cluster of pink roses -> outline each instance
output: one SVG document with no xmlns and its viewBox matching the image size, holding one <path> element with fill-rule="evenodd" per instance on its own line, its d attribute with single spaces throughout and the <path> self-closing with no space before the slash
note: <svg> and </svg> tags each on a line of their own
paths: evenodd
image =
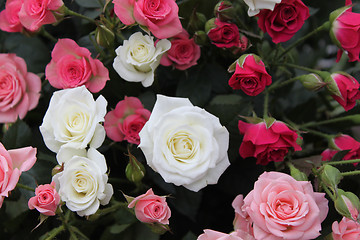
<svg viewBox="0 0 360 240">
<path fill-rule="evenodd" d="M 62 19 L 63 12 L 62 8 L 64 4 L 62 0 L 46 0 L 40 2 L 36 0 L 7 0 L 6 3 L 5 8 L 0 14 L 0 29 L 4 31 L 11 32 L 20 32 L 25 31 L 34 32 L 39 30 L 43 25 L 47 24 L 51 24 L 57 22 L 61 17 Z"/>
</svg>

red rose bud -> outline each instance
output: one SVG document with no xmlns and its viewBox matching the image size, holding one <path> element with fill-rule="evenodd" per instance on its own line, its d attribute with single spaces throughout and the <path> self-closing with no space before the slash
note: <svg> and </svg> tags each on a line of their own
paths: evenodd
<svg viewBox="0 0 360 240">
<path fill-rule="evenodd" d="M 316 74 L 311 73 L 311 74 L 304 75 L 299 77 L 299 79 L 303 86 L 308 90 L 313 91 L 317 91 L 326 86 L 326 84 L 320 76 Z"/>
<path fill-rule="evenodd" d="M 360 14 L 358 13 L 351 12 L 351 6 L 346 6 L 336 10 L 330 14 L 330 24 L 331 22 L 330 36 L 333 42 L 341 49 L 340 52 L 345 51 L 348 55 L 350 63 L 354 61 L 359 61 L 360 47 L 360 41 L 359 34 L 358 30 L 360 26 Z M 338 54 L 337 62 L 341 56 L 341 54 Z"/>
<path fill-rule="evenodd" d="M 229 67 L 228 72 L 235 70 L 235 72 L 229 80 L 229 85 L 235 90 L 241 89 L 244 93 L 250 96 L 255 96 L 259 94 L 264 91 L 265 87 L 272 83 L 272 78 L 267 72 L 264 64 L 258 56 L 254 54 L 246 54 L 241 56 L 238 60 Z"/>
<path fill-rule="evenodd" d="M 99 24 L 95 31 L 95 38 L 97 43 L 101 46 L 106 48 L 110 47 L 114 45 L 115 34 L 108 28 L 105 25 Z"/>
<path fill-rule="evenodd" d="M 229 21 L 233 19 L 236 13 L 234 8 L 233 7 L 231 2 L 227 1 L 221 1 L 215 6 L 214 11 L 214 15 L 222 21 Z"/>
<path fill-rule="evenodd" d="M 145 169 L 143 165 L 130 153 L 129 154 L 129 162 L 127 166 L 126 165 L 125 173 L 128 180 L 135 183 L 140 182 L 145 175 Z"/>
<path fill-rule="evenodd" d="M 336 168 L 330 165 L 326 164 L 323 169 L 320 175 L 321 179 L 322 182 L 324 183 L 334 191 L 337 189 L 337 186 L 340 182 L 343 177 L 342 176 L 340 171 Z"/>
<path fill-rule="evenodd" d="M 360 84 L 355 78 L 348 74 L 344 72 L 337 72 L 330 75 L 331 76 L 324 80 L 327 84 L 327 89 L 330 93 L 333 99 L 334 99 L 347 111 L 353 108 L 356 104 L 356 100 L 360 99 L 360 94 L 359 90 Z"/>
<path fill-rule="evenodd" d="M 350 219 L 357 220 L 359 216 L 360 203 L 359 199 L 356 195 L 351 192 L 346 192 L 341 189 L 337 189 L 337 194 L 336 198 L 334 202 L 335 209 L 336 209 L 338 213 L 345 217 Z"/>
<path fill-rule="evenodd" d="M 205 30 L 211 42 L 211 43 L 220 48 L 224 48 L 239 47 L 241 46 L 240 39 L 240 35 L 239 30 L 236 24 L 227 22 L 220 21 L 220 19 L 211 19 L 206 23 L 205 27 Z"/>
</svg>

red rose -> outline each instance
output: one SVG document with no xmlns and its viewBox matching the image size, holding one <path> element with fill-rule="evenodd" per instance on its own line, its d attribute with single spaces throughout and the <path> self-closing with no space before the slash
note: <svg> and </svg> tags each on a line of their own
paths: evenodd
<svg viewBox="0 0 360 240">
<path fill-rule="evenodd" d="M 326 161 L 331 160 L 334 155 L 339 151 L 346 150 L 350 150 L 343 158 L 343 160 L 348 160 L 360 158 L 360 143 L 350 136 L 348 135 L 342 134 L 332 139 L 332 141 L 330 145 L 334 148 L 332 149 L 328 149 L 324 150 L 321 154 L 323 162 L 324 161 Z M 353 164 L 356 165 L 358 164 Z"/>
<path fill-rule="evenodd" d="M 192 66 L 196 65 L 201 53 L 200 47 L 196 44 L 193 38 L 189 39 L 189 35 L 184 28 L 181 33 L 172 38 L 171 43 L 171 48 L 162 56 L 160 64 L 165 66 L 169 66 L 173 65 L 176 69 L 183 70 L 187 69 Z"/>
<path fill-rule="evenodd" d="M 351 12 L 350 7 L 344 9 L 336 18 L 337 12 L 332 13 L 330 16 L 332 24 L 330 32 L 330 35 L 336 45 L 341 48 L 340 53 L 337 60 L 338 61 L 341 55 L 342 51 L 346 51 L 348 55 L 350 62 L 359 61 L 360 47 L 360 34 L 359 30 L 360 26 L 360 14 Z"/>
<path fill-rule="evenodd" d="M 299 0 L 287 0 L 275 5 L 275 7 L 273 11 L 265 9 L 260 11 L 260 12 L 257 16 L 259 17 L 258 22 L 259 27 L 265 32 L 268 32 L 274 43 L 278 43 L 287 41 L 292 38 L 295 33 L 302 27 L 306 19 L 310 16 L 308 7 Z"/>
<path fill-rule="evenodd" d="M 215 19 L 215 27 L 211 29 L 207 32 L 207 34 L 213 44 L 220 48 L 224 48 L 239 47 L 241 46 L 240 40 L 240 36 L 238 28 L 235 23 L 223 22 L 218 19 Z"/>
<path fill-rule="evenodd" d="M 330 78 L 325 80 L 330 84 L 327 85 L 327 89 L 329 90 L 332 97 L 347 111 L 353 108 L 356 104 L 356 100 L 360 99 L 360 94 L 359 89 L 360 85 L 356 79 L 350 75 L 346 73 L 340 72 L 336 73 L 331 74 Z"/>
<path fill-rule="evenodd" d="M 288 128 L 285 123 L 276 120 L 268 127 L 265 122 L 261 122 L 256 124 L 246 123 L 240 120 L 238 126 L 240 133 L 244 135 L 242 143 L 239 150 L 240 155 L 242 158 L 253 157 L 257 158 L 256 164 L 267 165 L 270 161 L 278 162 L 283 161 L 284 157 L 288 152 L 291 147 L 296 151 L 300 151 L 301 149 L 300 145 L 296 142 L 299 136 L 296 132 Z"/>
<path fill-rule="evenodd" d="M 255 96 L 262 92 L 266 87 L 272 83 L 272 79 L 270 75 L 266 71 L 264 64 L 259 57 L 253 54 L 248 54 L 240 57 L 236 63 L 236 67 L 235 72 L 229 80 L 229 85 L 235 90 L 241 89 L 245 93 L 250 96 Z"/>
</svg>

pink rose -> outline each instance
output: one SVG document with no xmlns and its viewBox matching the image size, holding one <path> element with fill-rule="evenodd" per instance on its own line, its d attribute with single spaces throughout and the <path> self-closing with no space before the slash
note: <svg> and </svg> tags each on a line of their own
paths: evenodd
<svg viewBox="0 0 360 240">
<path fill-rule="evenodd" d="M 149 189 L 146 193 L 139 196 L 134 199 L 129 203 L 128 208 L 135 208 L 135 214 L 138 220 L 145 223 L 152 223 L 169 224 L 169 219 L 171 215 L 171 211 L 166 202 L 166 197 L 158 196 L 153 193 L 152 189 Z"/>
<path fill-rule="evenodd" d="M 358 13 L 351 12 L 351 8 L 349 7 L 339 14 L 338 16 L 331 20 L 332 26 L 331 24 L 330 35 L 336 45 L 341 49 L 339 52 L 337 61 L 339 61 L 342 53 L 344 50 L 348 55 L 350 63 L 354 61 L 359 61 L 360 47 L 360 43 L 359 32 L 358 30 L 360 26 L 360 14 Z M 332 16 L 330 14 L 330 19 Z"/>
<path fill-rule="evenodd" d="M 149 110 L 145 109 L 139 99 L 135 97 L 126 97 L 125 95 L 125 99 L 119 102 L 116 106 L 114 110 L 110 111 L 106 114 L 105 119 L 104 125 L 107 136 L 114 141 L 120 141 L 127 140 L 129 143 L 140 144 L 140 140 L 139 133 L 149 118 L 151 113 Z"/>
<path fill-rule="evenodd" d="M 105 87 L 106 81 L 110 80 L 108 70 L 100 60 L 91 58 L 91 54 L 89 50 L 83 47 L 78 46 L 72 39 L 59 39 L 55 45 L 51 55 L 53 60 L 46 66 L 45 73 L 47 79 L 52 86 L 59 89 L 74 88 L 80 86 L 85 85 L 88 90 L 95 93 L 100 91 Z"/>
<path fill-rule="evenodd" d="M 161 59 L 160 64 L 165 66 L 169 66 L 173 65 L 176 69 L 183 70 L 187 69 L 197 64 L 197 61 L 200 57 L 201 51 L 199 46 L 195 42 L 193 38 L 189 39 L 189 35 L 184 28 L 181 33 L 175 36 L 171 40 L 171 47 L 168 51 L 164 53 Z"/>
<path fill-rule="evenodd" d="M 19 13 L 19 17 L 22 25 L 31 31 L 36 31 L 43 25 L 47 24 L 51 24 L 57 22 L 56 14 L 60 16 L 60 9 L 64 4 L 62 0 L 23 0 L 23 4 L 21 9 Z"/>
<path fill-rule="evenodd" d="M 342 134 L 337 136 L 332 139 L 332 143 L 330 145 L 335 149 L 328 149 L 324 150 L 321 154 L 323 162 L 324 161 L 326 161 L 331 160 L 334 155 L 339 151 L 346 150 L 350 150 L 343 158 L 343 160 L 348 160 L 360 158 L 360 143 L 350 136 L 345 134 Z M 353 164 L 357 166 L 357 163 Z"/>
<path fill-rule="evenodd" d="M 113 0 L 114 6 L 114 12 L 125 25 L 131 25 L 137 23 L 148 28 L 152 32 L 154 36 L 160 39 L 170 38 L 178 34 L 182 31 L 182 26 L 178 16 L 178 6 L 174 0 Z"/>
<path fill-rule="evenodd" d="M 353 108 L 356 104 L 356 100 L 360 99 L 360 93 L 359 89 L 360 85 L 358 81 L 353 77 L 350 75 L 346 73 L 340 72 L 336 73 L 332 73 L 330 79 L 325 80 L 331 83 L 327 85 L 327 89 L 329 90 L 332 97 L 334 99 L 347 111 Z"/>
<path fill-rule="evenodd" d="M 332 234 L 333 240 L 359 240 L 360 238 L 360 224 L 356 221 L 343 217 L 339 224 L 336 220 L 332 225 Z"/>
<path fill-rule="evenodd" d="M 247 213 L 243 208 L 244 203 L 242 194 L 238 195 L 232 202 L 232 207 L 234 208 L 235 212 L 235 217 L 233 223 L 235 231 L 236 230 L 241 230 L 250 234 L 253 235 L 252 221 Z"/>
<path fill-rule="evenodd" d="M 208 229 L 205 229 L 203 234 L 202 234 L 196 239 L 199 240 L 255 240 L 252 236 L 245 232 L 240 230 L 237 230 L 229 234 L 224 233 Z"/>
<path fill-rule="evenodd" d="M 28 206 L 30 210 L 35 208 L 41 213 L 48 216 L 54 216 L 58 205 L 59 205 L 60 201 L 60 197 L 55 188 L 55 182 L 50 183 L 52 184 L 39 185 L 35 190 L 35 194 L 36 196 L 30 198 L 28 202 Z"/>
<path fill-rule="evenodd" d="M 231 77 L 228 82 L 230 86 L 235 90 L 241 89 L 244 93 L 250 96 L 255 96 L 264 91 L 266 86 L 270 85 L 272 82 L 272 78 L 267 72 L 264 64 L 259 57 L 253 54 L 247 54 L 242 56 L 237 60 L 236 64 L 235 73 Z"/>
<path fill-rule="evenodd" d="M 264 172 L 254 184 L 254 188 L 244 199 L 244 208 L 253 222 L 254 235 L 255 239 L 271 239 L 275 240 L 279 239 L 301 239 L 303 240 L 314 239 L 320 235 L 321 225 L 322 221 L 326 218 L 328 211 L 328 201 L 325 197 L 325 193 L 320 193 L 314 192 L 311 183 L 307 181 L 297 181 L 289 175 L 279 172 Z"/>
<path fill-rule="evenodd" d="M 214 21 L 215 26 L 207 32 L 207 34 L 212 44 L 213 44 L 220 48 L 222 48 L 241 47 L 240 36 L 239 30 L 236 24 L 227 22 L 223 22 L 219 19 L 215 19 L 215 23 Z"/>
<path fill-rule="evenodd" d="M 0 209 L 2 205 L 5 197 L 8 197 L 9 192 L 13 190 L 18 182 L 20 176 L 22 172 L 27 171 L 35 164 L 36 160 L 36 154 L 37 150 L 36 148 L 28 147 L 10 150 L 7 151 L 0 142 Z"/>
<path fill-rule="evenodd" d="M 5 9 L 4 10 L 0 12 L 0 28 L 2 31 L 11 32 L 22 32 L 23 28 L 23 26 L 21 23 L 18 15 L 23 3 L 23 0 L 7 0 L 5 5 Z"/>
<path fill-rule="evenodd" d="M 25 60 L 13 54 L 0 54 L 0 122 L 3 123 L 15 122 L 18 118 L 23 119 L 27 113 L 29 111 L 33 109 L 37 106 L 40 96 L 41 84 L 41 79 L 36 74 L 28 72 Z"/>
<path fill-rule="evenodd" d="M 273 11 L 266 9 L 261 10 L 258 15 L 258 24 L 262 31 L 268 33 L 272 39 L 273 43 L 278 43 L 287 41 L 292 38 L 295 33 L 302 27 L 306 19 L 310 16 L 308 7 L 300 0 L 287 0 L 280 3 L 276 4 Z"/>
<path fill-rule="evenodd" d="M 240 120 L 238 123 L 239 132 L 244 135 L 239 151 L 241 158 L 253 157 L 257 158 L 256 164 L 267 165 L 270 161 L 278 162 L 282 161 L 289 150 L 289 148 L 294 148 L 295 151 L 301 151 L 301 146 L 297 143 L 298 135 L 295 131 L 288 128 L 286 124 L 280 121 L 275 121 L 268 127 L 264 121 L 256 124 L 246 123 Z"/>
</svg>

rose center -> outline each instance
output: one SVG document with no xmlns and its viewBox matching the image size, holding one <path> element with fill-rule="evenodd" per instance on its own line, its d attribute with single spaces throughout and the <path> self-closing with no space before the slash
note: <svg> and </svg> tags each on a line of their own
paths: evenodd
<svg viewBox="0 0 360 240">
<path fill-rule="evenodd" d="M 141 63 L 142 62 L 146 62 L 147 60 L 148 54 L 149 56 L 149 51 L 148 47 L 144 44 L 142 43 L 138 43 L 140 44 L 137 44 L 131 49 L 130 54 L 134 60 Z"/>
<path fill-rule="evenodd" d="M 40 194 L 38 200 L 40 204 L 46 204 L 52 201 L 52 195 L 48 192 L 44 192 Z"/>
<path fill-rule="evenodd" d="M 186 162 L 187 160 L 191 160 L 195 155 L 199 147 L 199 143 L 189 133 L 183 132 L 178 132 L 172 136 L 168 141 L 168 147 L 176 160 L 182 162 Z"/>
</svg>

